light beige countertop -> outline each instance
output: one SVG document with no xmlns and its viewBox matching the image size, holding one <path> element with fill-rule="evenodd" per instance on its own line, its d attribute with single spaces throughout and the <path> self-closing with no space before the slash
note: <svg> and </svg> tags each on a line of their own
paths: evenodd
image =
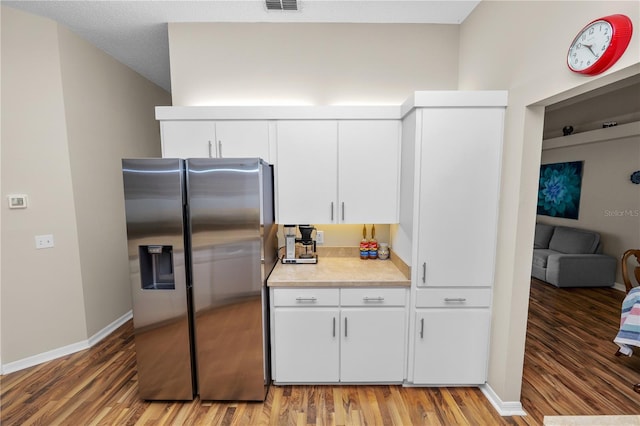
<svg viewBox="0 0 640 426">
<path fill-rule="evenodd" d="M 410 281 L 404 273 L 390 260 L 367 259 L 363 260 L 356 256 L 340 257 L 324 256 L 320 255 L 317 264 L 284 264 L 278 262 L 267 281 L 268 287 L 410 287 Z"/>
</svg>

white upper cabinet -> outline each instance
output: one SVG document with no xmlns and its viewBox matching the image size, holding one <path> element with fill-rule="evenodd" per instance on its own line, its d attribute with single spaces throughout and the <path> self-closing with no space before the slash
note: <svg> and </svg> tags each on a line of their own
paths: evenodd
<svg viewBox="0 0 640 426">
<path fill-rule="evenodd" d="M 215 140 L 215 126 L 214 122 L 208 121 L 162 121 L 161 126 L 162 152 L 163 158 L 212 158 L 216 157 L 214 144 Z"/>
<path fill-rule="evenodd" d="M 269 162 L 269 122 L 264 120 L 236 120 L 220 121 L 198 120 L 161 121 L 162 141 L 162 155 L 166 158 L 234 158 L 260 157 Z"/>
<path fill-rule="evenodd" d="M 400 122 L 396 120 L 344 120 L 338 122 L 338 174 L 339 178 L 338 197 L 340 204 L 340 223 L 398 223 L 399 156 L 400 158 Z"/>
<path fill-rule="evenodd" d="M 322 224 L 337 223 L 337 157 L 338 153 L 337 122 L 333 120 L 285 120 L 277 122 L 277 162 L 276 173 L 278 224 Z"/>
<path fill-rule="evenodd" d="M 418 253 L 418 286 L 491 286 L 493 282 L 500 175 L 504 108 L 430 108 L 422 110 L 422 122 L 419 191 Z"/>
<path fill-rule="evenodd" d="M 269 130 L 267 121 L 218 121 L 216 124 L 216 138 L 219 158 L 244 158 L 259 157 L 270 163 L 269 146 Z"/>
<path fill-rule="evenodd" d="M 372 223 L 396 223 L 398 219 L 398 201 L 400 120 L 301 120 L 297 121 L 277 121 L 278 223 L 302 223 L 321 224 L 342 223 L 349 224 Z"/>
</svg>

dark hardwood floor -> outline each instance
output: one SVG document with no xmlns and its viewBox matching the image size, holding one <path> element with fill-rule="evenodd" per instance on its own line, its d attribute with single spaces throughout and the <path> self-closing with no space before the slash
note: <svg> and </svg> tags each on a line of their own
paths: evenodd
<svg viewBox="0 0 640 426">
<path fill-rule="evenodd" d="M 571 288 L 559 289 L 534 279 L 532 281 L 521 399 L 523 406 L 529 415 L 539 419 L 546 415 L 623 415 L 640 414 L 640 394 L 633 391 L 632 385 L 640 381 L 640 348 L 630 357 L 616 357 L 617 345 L 613 342 L 619 327 L 621 303 L 626 294 L 611 288 Z"/>
<path fill-rule="evenodd" d="M 294 425 L 419 425 L 497 425 L 501 424 L 540 425 L 545 415 L 603 415 L 640 413 L 640 395 L 632 390 L 631 384 L 640 381 L 640 350 L 633 357 L 615 357 L 616 346 L 612 341 L 617 331 L 623 293 L 612 289 L 559 289 L 534 280 L 532 286 L 523 378 L 522 401 L 527 417 L 500 417 L 477 388 L 404 388 L 400 386 L 272 386 L 264 403 L 161 402 L 142 402 L 138 397 L 133 334 L 131 320 L 91 349 L 4 376 L 0 380 L 1 425 L 201 425 Z"/>
</svg>

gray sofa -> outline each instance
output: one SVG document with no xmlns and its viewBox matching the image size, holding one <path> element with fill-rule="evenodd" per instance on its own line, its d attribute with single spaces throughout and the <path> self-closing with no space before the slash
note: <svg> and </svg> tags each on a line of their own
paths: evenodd
<svg viewBox="0 0 640 426">
<path fill-rule="evenodd" d="M 616 258 L 602 253 L 599 233 L 581 229 L 537 223 L 535 234 L 532 267 L 532 276 L 558 287 L 602 287 L 614 285 L 617 262 Z"/>
</svg>

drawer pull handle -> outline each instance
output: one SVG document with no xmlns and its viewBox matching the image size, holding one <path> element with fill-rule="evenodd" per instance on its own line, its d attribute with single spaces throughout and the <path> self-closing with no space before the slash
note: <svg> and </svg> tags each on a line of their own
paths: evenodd
<svg viewBox="0 0 640 426">
<path fill-rule="evenodd" d="M 466 302 L 466 298 L 444 298 L 444 301 L 447 302 Z"/>
<path fill-rule="evenodd" d="M 420 337 L 421 339 L 424 338 L 424 318 L 421 318 L 421 322 Z"/>
<path fill-rule="evenodd" d="M 382 302 L 384 301 L 384 297 L 370 297 L 366 296 L 362 298 L 364 302 Z"/>
<path fill-rule="evenodd" d="M 317 300 L 317 298 L 313 296 L 311 297 L 296 297 L 296 301 L 299 302 L 316 302 Z"/>
<path fill-rule="evenodd" d="M 426 262 L 424 262 L 422 266 L 422 282 L 425 283 L 426 283 Z"/>
</svg>

